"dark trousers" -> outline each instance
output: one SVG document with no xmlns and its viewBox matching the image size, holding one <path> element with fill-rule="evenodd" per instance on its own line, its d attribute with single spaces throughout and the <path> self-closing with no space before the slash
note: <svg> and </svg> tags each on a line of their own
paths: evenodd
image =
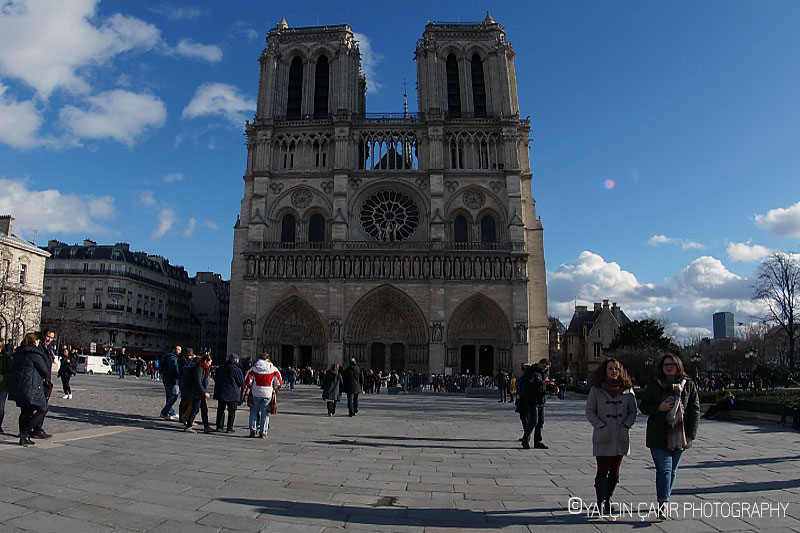
<svg viewBox="0 0 800 533">
<path fill-rule="evenodd" d="M 200 398 L 191 398 L 187 399 L 187 409 L 188 413 L 186 417 L 186 426 L 190 426 L 193 424 L 198 412 L 200 412 L 204 428 L 210 428 L 208 416 L 208 408 L 205 396 Z"/>
<path fill-rule="evenodd" d="M 47 407 L 23 406 L 25 407 L 20 407 L 19 426 L 20 429 L 19 438 L 29 438 L 35 428 L 40 428 L 48 411 Z"/>
<path fill-rule="evenodd" d="M 347 393 L 347 397 L 349 416 L 354 416 L 358 411 L 358 399 L 359 393 Z"/>
<path fill-rule="evenodd" d="M 542 429 L 545 417 L 544 414 L 544 405 L 536 405 L 520 413 L 520 417 L 523 425 L 523 431 L 522 443 L 529 443 L 531 434 L 532 432 L 534 436 L 534 443 L 538 443 L 542 442 Z"/>
<path fill-rule="evenodd" d="M 72 377 L 64 376 L 62 378 L 61 376 L 62 387 L 65 395 L 70 394 L 71 394 L 70 380 L 71 378 Z"/>
<path fill-rule="evenodd" d="M 502 402 L 506 402 L 507 398 L 507 388 L 505 387 L 501 387 L 499 388 L 500 394 L 500 401 Z"/>
<path fill-rule="evenodd" d="M 326 401 L 328 414 L 333 415 L 335 414 L 336 406 L 338 402 L 339 401 Z"/>
<path fill-rule="evenodd" d="M 229 432 L 233 429 L 236 411 L 237 410 L 238 402 L 225 402 L 218 399 L 218 409 L 216 419 L 216 427 L 218 431 L 221 431 L 225 420 L 225 415 L 226 409 L 228 414 L 227 426 L 226 428 Z"/>
</svg>

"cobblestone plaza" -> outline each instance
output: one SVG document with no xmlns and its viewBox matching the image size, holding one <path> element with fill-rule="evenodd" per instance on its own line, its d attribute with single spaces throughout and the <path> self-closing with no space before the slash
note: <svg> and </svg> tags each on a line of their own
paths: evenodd
<svg viewBox="0 0 800 533">
<path fill-rule="evenodd" d="M 591 455 L 591 434 L 582 399 L 550 400 L 544 434 L 549 450 L 519 449 L 520 423 L 511 405 L 488 398 L 423 394 L 362 396 L 359 416 L 327 418 L 318 388 L 307 386 L 280 393 L 279 414 L 273 416 L 268 441 L 246 438 L 246 409 L 238 412 L 235 434 L 185 434 L 177 423 L 156 418 L 163 403 L 163 387 L 149 380 L 82 375 L 73 379 L 74 401 L 62 400 L 56 390 L 44 428 L 56 437 L 24 449 L 10 435 L 0 437 L 0 531 L 262 531 L 436 531 L 440 530 L 565 531 L 624 531 L 644 528 L 655 531 L 800 531 L 800 433 L 768 426 L 703 420 L 695 446 L 684 455 L 673 495 L 679 517 L 659 523 L 647 509 L 655 497 L 651 459 L 644 445 L 645 416 L 640 416 L 632 431 L 632 455 L 623 462 L 621 483 L 615 495 L 622 507 L 616 520 L 587 517 L 585 510 L 573 515 L 567 506 L 593 502 L 594 459 Z M 4 428 L 16 431 L 17 408 L 9 401 Z"/>
</svg>

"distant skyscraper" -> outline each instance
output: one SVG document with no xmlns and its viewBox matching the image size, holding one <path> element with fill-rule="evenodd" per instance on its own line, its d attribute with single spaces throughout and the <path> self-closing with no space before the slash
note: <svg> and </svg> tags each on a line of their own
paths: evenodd
<svg viewBox="0 0 800 533">
<path fill-rule="evenodd" d="M 735 332 L 734 327 L 734 314 L 730 312 L 718 312 L 713 314 L 713 335 L 715 339 L 729 338 L 734 337 Z"/>
</svg>

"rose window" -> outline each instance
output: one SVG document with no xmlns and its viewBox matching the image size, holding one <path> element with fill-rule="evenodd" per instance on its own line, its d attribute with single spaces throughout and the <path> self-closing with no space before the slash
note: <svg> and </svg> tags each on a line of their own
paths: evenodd
<svg viewBox="0 0 800 533">
<path fill-rule="evenodd" d="M 401 241 L 406 239 L 416 231 L 419 223 L 419 210 L 415 203 L 404 194 L 394 191 L 381 191 L 370 197 L 363 205 L 360 212 L 361 225 L 365 232 L 377 240 L 382 241 Z"/>
</svg>

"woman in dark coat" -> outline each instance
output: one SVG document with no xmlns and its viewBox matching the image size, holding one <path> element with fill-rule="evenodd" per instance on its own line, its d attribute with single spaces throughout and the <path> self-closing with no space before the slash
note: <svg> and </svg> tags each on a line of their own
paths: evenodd
<svg viewBox="0 0 800 533">
<path fill-rule="evenodd" d="M 658 513 L 660 519 L 668 518 L 669 502 L 679 463 L 684 450 L 690 448 L 697 435 L 700 415 L 699 397 L 696 386 L 686 375 L 680 358 L 670 354 L 662 356 L 657 366 L 658 376 L 649 383 L 642 399 L 640 411 L 648 416 L 646 432 L 646 445 L 650 450 L 656 469 L 656 487 L 659 506 Z"/>
<path fill-rule="evenodd" d="M 342 376 L 339 371 L 339 364 L 333 363 L 330 370 L 324 374 L 322 381 L 322 397 L 326 402 L 329 417 L 334 416 L 337 404 L 340 399 L 342 390 L 343 380 Z"/>
<path fill-rule="evenodd" d="M 186 379 L 186 394 L 192 406 L 186 408 L 191 410 L 185 425 L 184 431 L 194 433 L 195 431 L 192 427 L 199 410 L 201 413 L 205 433 L 210 433 L 214 431 L 211 427 L 208 420 L 208 412 L 206 399 L 210 397 L 207 390 L 210 367 L 211 356 L 206 354 L 200 357 L 197 364 L 186 369 L 187 374 Z"/>
<path fill-rule="evenodd" d="M 9 396 L 15 401 L 21 412 L 19 419 L 19 445 L 26 446 L 36 444 L 30 438 L 32 428 L 40 427 L 48 411 L 44 388 L 44 381 L 50 379 L 50 370 L 46 364 L 39 348 L 39 337 L 34 333 L 30 333 L 25 336 L 23 343 L 14 354 L 12 378 L 9 390 Z"/>
<path fill-rule="evenodd" d="M 215 372 L 214 377 L 215 384 L 213 397 L 218 401 L 218 408 L 216 420 L 216 431 L 222 431 L 225 418 L 225 412 L 227 408 L 228 416 L 226 432 L 230 433 L 234 431 L 234 422 L 236 410 L 241 400 L 242 390 L 244 386 L 244 379 L 242 371 L 239 365 L 239 359 L 237 355 L 231 354 L 225 363 Z"/>
<path fill-rule="evenodd" d="M 62 346 L 61 351 L 61 357 L 60 366 L 58 372 L 58 376 L 61 380 L 64 394 L 63 399 L 72 399 L 72 392 L 70 384 L 71 377 L 76 374 L 73 364 L 72 358 L 69 353 L 67 346 Z"/>
</svg>

